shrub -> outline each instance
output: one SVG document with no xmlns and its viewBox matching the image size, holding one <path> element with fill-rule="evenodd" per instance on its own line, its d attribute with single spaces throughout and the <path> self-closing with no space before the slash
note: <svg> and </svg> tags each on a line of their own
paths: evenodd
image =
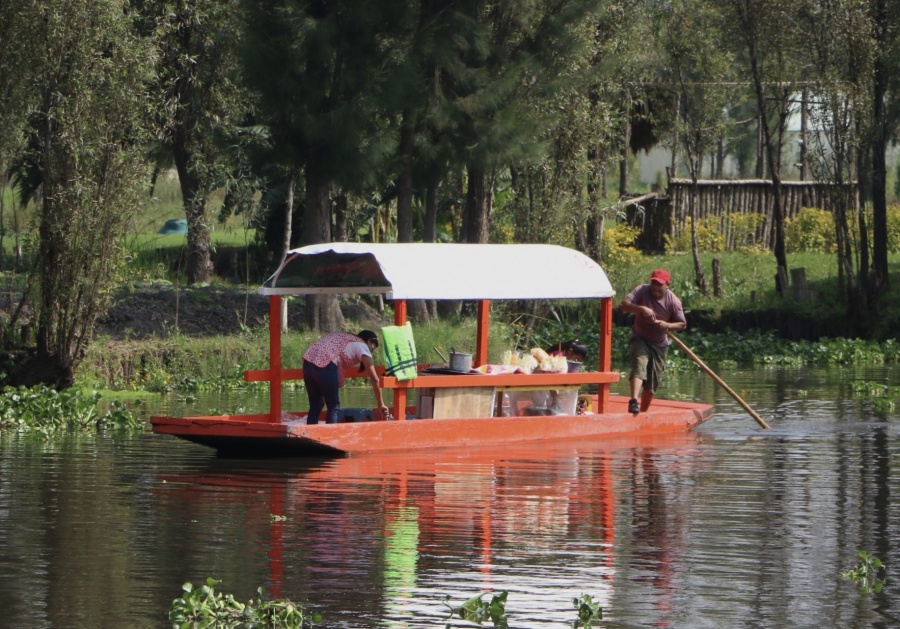
<svg viewBox="0 0 900 629">
<path fill-rule="evenodd" d="M 803 208 L 796 217 L 785 221 L 785 245 L 788 253 L 806 252 L 811 253 L 833 253 L 836 249 L 834 220 L 831 214 L 825 210 L 814 208 Z"/>
<path fill-rule="evenodd" d="M 896 253 L 900 252 L 900 204 L 893 204 L 887 208 L 887 245 L 889 253 Z"/>
<path fill-rule="evenodd" d="M 697 226 L 697 232 L 698 248 L 700 252 L 713 253 L 718 253 L 725 250 L 725 238 L 722 227 L 723 217 L 710 215 L 699 219 Z M 666 236 L 666 253 L 684 252 L 692 250 L 692 241 L 691 228 L 693 221 L 689 216 L 679 234 L 674 237 Z"/>
<path fill-rule="evenodd" d="M 603 231 L 603 248 L 602 257 L 604 268 L 609 269 L 628 265 L 634 263 L 641 258 L 641 252 L 636 249 L 634 245 L 640 232 L 638 228 L 625 225 L 617 225 Z"/>
<path fill-rule="evenodd" d="M 763 214 L 757 213 L 742 213 L 732 212 L 724 215 L 722 219 L 722 231 L 725 235 L 727 249 L 749 253 L 758 253 L 766 251 L 765 247 L 758 243 L 756 233 L 764 218 Z"/>
</svg>

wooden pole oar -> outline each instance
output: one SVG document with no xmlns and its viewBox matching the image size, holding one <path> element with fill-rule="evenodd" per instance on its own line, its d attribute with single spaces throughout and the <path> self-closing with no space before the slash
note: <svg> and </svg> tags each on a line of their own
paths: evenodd
<svg viewBox="0 0 900 629">
<path fill-rule="evenodd" d="M 729 393 L 757 422 L 763 429 L 768 429 L 771 427 L 733 390 L 715 373 L 686 345 L 671 331 L 667 331 L 668 336 L 677 344 L 679 348 L 683 351 L 704 371 Z"/>
</svg>

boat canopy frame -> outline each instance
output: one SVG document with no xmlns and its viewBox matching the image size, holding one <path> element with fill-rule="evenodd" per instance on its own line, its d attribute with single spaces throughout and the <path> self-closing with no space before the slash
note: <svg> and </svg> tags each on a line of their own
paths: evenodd
<svg viewBox="0 0 900 629">
<path fill-rule="evenodd" d="M 245 380 L 270 382 L 270 421 L 279 422 L 282 414 L 281 393 L 283 380 L 302 379 L 302 369 L 283 369 L 281 352 L 282 300 L 285 296 L 324 294 L 382 294 L 393 303 L 395 325 L 406 325 L 408 299 L 465 300 L 477 302 L 477 327 L 474 366 L 487 364 L 490 302 L 494 300 L 567 299 L 600 299 L 598 371 L 566 374 L 534 374 L 527 376 L 530 384 L 547 387 L 596 383 L 598 387 L 598 413 L 603 413 L 608 404 L 610 383 L 618 381 L 619 373 L 611 371 L 612 311 L 615 292 L 601 266 L 583 253 L 556 245 L 528 244 L 325 243 L 290 250 L 278 268 L 258 291 L 269 298 L 270 363 L 268 369 L 246 371 Z M 474 386 L 499 386 L 520 383 L 522 374 L 502 376 L 429 376 L 426 383 L 417 384 L 418 378 L 401 381 L 381 373 L 382 388 L 394 390 L 393 416 L 405 420 L 408 389 L 459 386 L 461 377 Z"/>
</svg>

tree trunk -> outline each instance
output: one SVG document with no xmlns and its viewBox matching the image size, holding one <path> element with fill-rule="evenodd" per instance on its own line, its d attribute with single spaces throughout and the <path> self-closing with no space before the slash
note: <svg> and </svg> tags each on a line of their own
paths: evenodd
<svg viewBox="0 0 900 629">
<path fill-rule="evenodd" d="M 801 116 L 801 124 L 799 146 L 800 180 L 805 182 L 808 178 L 808 114 L 807 101 L 809 97 L 809 92 L 807 86 L 802 89 Z M 803 206 L 806 207 L 810 204 L 804 188 L 804 193 Z"/>
<path fill-rule="evenodd" d="M 186 142 L 177 131 L 173 151 L 188 228 L 187 241 L 188 246 L 186 272 L 188 283 L 192 285 L 207 282 L 211 279 L 213 267 L 211 257 L 211 245 L 209 223 L 206 213 L 206 200 L 203 195 L 201 184 L 192 171 L 192 154 Z"/>
<path fill-rule="evenodd" d="M 331 203 L 330 196 L 331 184 L 330 180 L 321 169 L 316 167 L 317 159 L 314 155 L 307 163 L 306 172 L 306 199 L 304 218 L 304 241 L 307 245 L 331 242 Z M 309 329 L 325 332 L 343 330 L 344 321 L 336 295 L 309 295 L 306 299 L 306 321 Z"/>
<path fill-rule="evenodd" d="M 757 129 L 756 162 L 756 168 L 755 173 L 757 179 L 763 179 L 765 176 L 765 137 L 763 129 L 763 113 L 759 113 L 757 117 Z"/>
<path fill-rule="evenodd" d="M 403 243 L 413 242 L 413 175 L 412 170 L 415 132 L 414 125 L 414 115 L 408 110 L 404 110 L 401 126 L 398 151 L 400 163 L 400 172 L 398 177 L 397 220 L 397 241 Z M 409 319 L 418 323 L 426 323 L 429 318 L 429 313 L 425 302 L 421 300 L 409 300 L 407 304 Z"/>
<path fill-rule="evenodd" d="M 780 167 L 780 154 L 776 153 L 776 147 L 773 142 L 773 136 L 766 117 L 767 111 L 765 89 L 758 67 L 758 62 L 755 45 L 750 44 L 750 60 L 754 82 L 760 123 L 763 134 L 763 140 L 766 149 L 765 153 L 773 186 L 773 225 L 775 232 L 774 252 L 777 268 L 783 268 L 786 274 L 788 270 L 786 251 L 784 227 L 784 215 L 782 203 L 782 193 Z M 783 297 L 786 288 L 776 281 L 776 288 Z M 779 111 L 779 121 L 785 119 Z"/>
<path fill-rule="evenodd" d="M 440 175 L 436 170 L 428 174 L 428 179 L 426 184 L 425 203 L 425 208 L 423 224 L 423 242 L 430 243 L 436 242 L 437 237 L 436 230 L 438 207 L 439 192 L 441 182 Z M 434 318 L 438 316 L 437 305 L 437 300 L 427 300 L 426 307 L 429 318 Z"/>
<path fill-rule="evenodd" d="M 884 59 L 885 51 L 890 49 L 888 41 L 889 29 L 886 0 L 876 0 L 874 9 L 876 38 L 880 45 L 874 62 L 873 93 L 873 125 L 874 133 L 872 145 L 872 198 L 873 220 L 872 273 L 873 277 L 872 290 L 877 294 L 887 288 L 889 280 L 888 269 L 887 215 L 886 196 L 886 151 L 889 138 L 888 115 L 885 106 L 885 99 L 888 92 L 888 69 Z"/>
<path fill-rule="evenodd" d="M 333 238 L 334 242 L 347 242 L 350 240 L 348 223 L 348 200 L 347 196 L 343 191 L 335 196 L 334 203 L 334 219 Z"/>
<path fill-rule="evenodd" d="M 188 249 L 186 271 L 188 284 L 208 283 L 212 275 L 211 247 L 209 223 L 206 213 L 207 208 L 203 181 L 197 176 L 196 159 L 191 133 L 197 122 L 188 104 L 193 87 L 191 79 L 183 75 L 176 83 L 176 97 L 178 101 L 175 111 L 172 141 L 172 151 L 178 175 L 188 231 L 187 240 Z"/>
<path fill-rule="evenodd" d="M 469 164 L 467 168 L 468 180 L 466 199 L 463 242 L 472 243 L 487 243 L 489 232 L 489 220 L 492 201 L 492 197 L 488 175 L 483 168 Z"/>
<path fill-rule="evenodd" d="M 628 192 L 629 166 L 629 160 L 630 146 L 632 130 L 630 116 L 630 112 L 627 112 L 625 118 L 622 142 L 623 140 L 619 171 L 619 188 L 618 192 L 620 197 L 624 197 Z M 630 94 L 628 101 L 630 110 Z"/>
<path fill-rule="evenodd" d="M 398 151 L 400 164 L 400 172 L 398 177 L 397 224 L 397 242 L 413 242 L 412 192 L 413 194 L 412 179 L 414 137 L 413 114 L 408 110 L 403 112 L 403 119 L 400 129 L 400 135 Z"/>
<path fill-rule="evenodd" d="M 602 245 L 603 215 L 600 209 L 602 201 L 602 186 L 597 184 L 597 179 L 601 176 L 603 165 L 599 158 L 600 152 L 592 145 L 587 154 L 589 176 L 587 188 L 589 212 L 584 230 L 584 242 L 581 250 L 587 255 L 599 263 L 601 259 Z"/>
<path fill-rule="evenodd" d="M 291 247 L 292 231 L 292 222 L 294 202 L 295 178 L 292 171 L 288 179 L 285 206 L 284 233 L 283 235 L 281 263 L 285 260 Z M 288 330 L 288 299 L 281 299 L 281 332 L 285 334 Z"/>
<path fill-rule="evenodd" d="M 696 202 L 697 192 L 697 178 L 696 171 L 692 177 L 692 183 L 689 198 L 689 210 L 691 218 L 691 234 L 692 252 L 695 274 L 695 280 L 699 290 L 703 296 L 708 296 L 709 291 L 699 254 L 699 247 L 697 235 L 697 222 L 698 222 Z M 698 165 L 702 163 L 702 160 L 697 160 Z"/>
<path fill-rule="evenodd" d="M 425 205 L 425 212 L 423 226 L 423 242 L 430 243 L 436 242 L 437 235 L 436 232 L 439 193 L 441 180 L 440 175 L 436 172 L 429 174 L 426 186 Z"/>
<path fill-rule="evenodd" d="M 285 204 L 285 213 L 283 229 L 282 250 L 281 263 L 285 260 L 288 252 L 291 248 L 294 199 L 295 181 L 293 172 L 288 178 L 286 199 Z"/>
</svg>

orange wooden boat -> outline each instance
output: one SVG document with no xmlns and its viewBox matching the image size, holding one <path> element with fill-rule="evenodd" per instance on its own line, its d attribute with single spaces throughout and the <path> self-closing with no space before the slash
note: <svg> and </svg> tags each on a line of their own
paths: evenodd
<svg viewBox="0 0 900 629">
<path fill-rule="evenodd" d="M 655 399 L 649 413 L 628 414 L 626 397 L 610 395 L 610 384 L 619 381 L 619 373 L 611 369 L 612 316 L 614 291 L 603 269 L 578 251 L 552 245 L 400 244 L 329 243 L 294 249 L 259 291 L 269 297 L 270 360 L 268 369 L 246 371 L 245 380 L 270 383 L 270 411 L 264 414 L 150 418 L 154 431 L 209 446 L 226 456 L 321 456 L 445 448 L 458 449 L 520 443 L 672 433 L 689 430 L 712 417 L 711 405 Z M 478 302 L 478 316 L 473 367 L 488 365 L 490 303 L 495 300 L 528 299 L 589 299 L 599 301 L 599 369 L 574 373 L 458 373 L 421 363 L 414 378 L 403 380 L 381 372 L 382 388 L 393 393 L 392 421 L 348 421 L 341 423 L 307 425 L 305 412 L 282 409 L 282 382 L 303 378 L 300 366 L 284 367 L 281 352 L 281 300 L 285 295 L 382 293 L 393 305 L 396 326 L 406 324 L 408 299 L 463 299 Z M 549 394 L 558 403 L 553 415 L 534 401 Z"/>
</svg>

